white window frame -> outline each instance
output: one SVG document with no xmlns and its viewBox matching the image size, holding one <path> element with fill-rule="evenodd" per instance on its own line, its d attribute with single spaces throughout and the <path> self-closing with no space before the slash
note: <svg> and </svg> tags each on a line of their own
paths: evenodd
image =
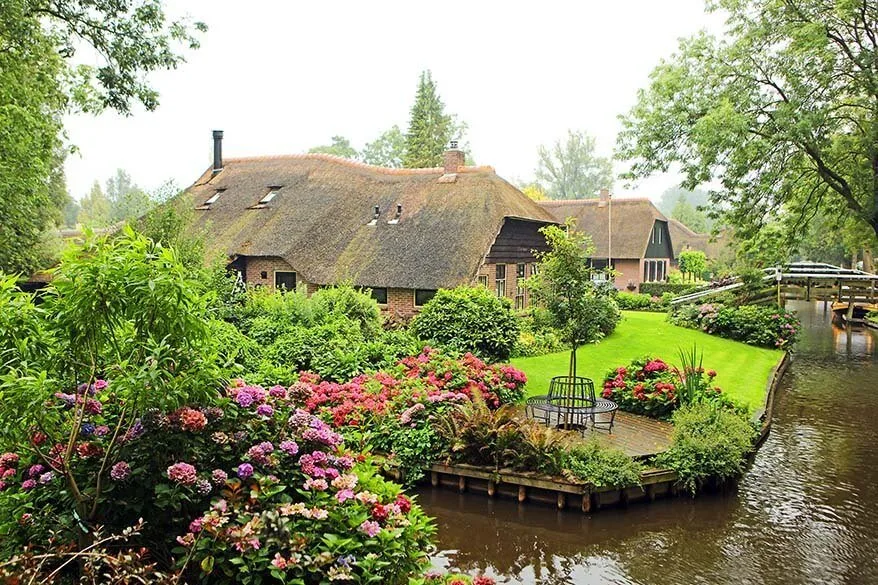
<svg viewBox="0 0 878 585">
<path fill-rule="evenodd" d="M 213 195 L 205 201 L 204 205 L 209 206 L 216 202 L 220 197 L 223 192 L 223 190 L 217 190 L 214 195 Z"/>
<path fill-rule="evenodd" d="M 288 289 L 284 289 L 290 292 L 295 291 L 298 287 L 299 283 L 297 271 L 293 270 L 273 270 L 273 274 L 272 283 L 275 290 L 279 290 L 277 283 L 277 274 L 287 274 L 291 273 L 295 275 L 296 285 L 292 290 Z"/>
<path fill-rule="evenodd" d="M 496 264 L 495 267 L 495 291 L 496 295 L 500 298 L 505 298 L 507 290 L 506 287 L 508 267 L 504 264 Z M 503 277 L 498 279 L 497 274 L 497 269 L 502 266 L 503 270 Z M 502 295 L 501 292 L 501 285 L 502 287 Z"/>
<path fill-rule="evenodd" d="M 483 288 L 488 289 L 488 276 L 486 275 L 479 275 L 478 278 L 478 285 Z"/>
</svg>

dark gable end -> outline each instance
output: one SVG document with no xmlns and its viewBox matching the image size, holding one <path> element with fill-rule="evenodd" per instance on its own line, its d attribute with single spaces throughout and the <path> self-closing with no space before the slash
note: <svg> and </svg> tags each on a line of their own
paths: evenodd
<svg viewBox="0 0 878 585">
<path fill-rule="evenodd" d="M 673 249 L 672 238 L 667 221 L 663 221 L 656 219 L 654 221 L 652 230 L 647 241 L 646 249 L 643 258 L 674 258 Z"/>
<path fill-rule="evenodd" d="M 350 280 L 361 286 L 413 289 L 437 289 L 472 283 L 478 270 L 503 229 L 508 217 L 542 226 L 553 222 L 553 217 L 500 177 L 489 167 L 461 167 L 451 182 L 441 169 L 385 169 L 323 154 L 226 159 L 223 170 L 213 176 L 210 169 L 186 192 L 194 209 L 200 207 L 220 189 L 222 195 L 206 209 L 196 210 L 196 228 L 206 231 L 208 252 L 232 258 L 239 256 L 270 256 L 283 258 L 310 284 L 330 284 Z M 277 188 L 275 197 L 263 206 L 258 203 L 273 186 Z M 373 218 L 376 205 L 380 214 Z"/>
<path fill-rule="evenodd" d="M 532 262 L 534 258 L 534 252 L 546 252 L 549 248 L 544 236 L 539 230 L 546 225 L 545 223 L 515 218 L 506 218 L 501 229 L 489 251 L 485 260 L 489 264 L 508 264 Z"/>
</svg>

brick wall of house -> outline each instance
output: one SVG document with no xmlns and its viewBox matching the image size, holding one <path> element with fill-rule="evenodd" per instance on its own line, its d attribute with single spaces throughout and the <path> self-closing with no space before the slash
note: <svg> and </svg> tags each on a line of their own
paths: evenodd
<svg viewBox="0 0 878 585">
<path fill-rule="evenodd" d="M 246 278 L 246 282 L 249 284 L 262 286 L 273 289 L 275 281 L 275 271 L 296 271 L 293 267 L 283 259 L 278 257 L 247 257 L 245 266 Z M 305 285 L 309 294 L 313 293 L 317 289 L 316 285 L 308 283 L 301 278 L 301 275 L 297 274 L 297 287 Z"/>
<path fill-rule="evenodd" d="M 517 288 L 519 283 L 519 279 L 517 275 L 517 264 L 505 264 L 506 268 L 506 272 L 505 297 L 510 299 L 515 307 L 515 303 L 518 292 Z M 475 284 L 484 283 L 491 292 L 497 293 L 497 280 L 496 276 L 497 264 L 484 264 L 480 269 Z M 525 263 L 525 277 L 520 280 L 524 280 L 531 274 L 533 263 Z M 523 290 L 523 308 L 529 307 L 529 300 L 527 291 Z"/>
<path fill-rule="evenodd" d="M 642 280 L 642 269 L 640 260 L 636 259 L 614 259 L 613 262 L 617 275 L 615 279 L 615 287 L 619 290 L 626 290 L 630 280 L 637 290 Z"/>
</svg>

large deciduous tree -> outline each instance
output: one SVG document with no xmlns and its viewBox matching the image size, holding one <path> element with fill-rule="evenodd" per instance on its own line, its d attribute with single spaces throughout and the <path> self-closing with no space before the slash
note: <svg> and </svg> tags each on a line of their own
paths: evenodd
<svg viewBox="0 0 878 585">
<path fill-rule="evenodd" d="M 357 160 L 359 157 L 357 150 L 351 145 L 350 140 L 342 136 L 332 136 L 330 145 L 322 145 L 309 149 L 308 153 L 317 153 L 328 154 L 349 159 Z"/>
<path fill-rule="evenodd" d="M 613 179 L 612 162 L 607 158 L 598 156 L 595 152 L 595 139 L 584 132 L 570 130 L 565 140 L 560 139 L 550 146 L 541 145 L 538 150 L 538 165 L 535 173 L 538 180 L 546 186 L 550 199 L 581 199 L 594 197 L 600 189 L 612 187 Z"/>
<path fill-rule="evenodd" d="M 703 33 L 681 42 L 678 52 L 654 69 L 649 87 L 639 93 L 638 102 L 623 121 L 618 147 L 619 156 L 632 161 L 631 176 L 640 177 L 679 166 L 686 178 L 685 188 L 717 180 L 711 200 L 727 209 L 726 215 L 742 238 L 752 237 L 761 226 L 780 221 L 789 235 L 803 234 L 802 226 L 821 211 L 851 217 L 878 234 L 878 4 L 870 0 L 718 0 L 707 3 L 710 10 L 721 10 L 728 15 L 725 35 L 719 39 Z"/>
<path fill-rule="evenodd" d="M 398 126 L 394 125 L 393 127 L 383 133 L 374 141 L 366 144 L 361 151 L 361 157 L 363 162 L 374 165 L 392 168 L 402 168 L 406 144 L 406 138 Z"/>
<path fill-rule="evenodd" d="M 155 70 L 176 68 L 181 62 L 180 47 L 197 47 L 193 29 L 204 30 L 204 24 L 168 20 L 160 0 L 3 0 L 0 10 L 0 218 L 0 271 L 29 273 L 46 263 L 48 250 L 44 244 L 49 229 L 61 221 L 61 211 L 67 203 L 59 161 L 63 161 L 62 118 L 65 113 L 80 111 L 97 113 L 109 107 L 127 115 L 137 103 L 152 111 L 158 104 L 157 92 L 147 84 L 147 75 Z M 83 60 L 94 65 L 74 64 L 72 58 L 81 49 L 94 52 Z"/>
</svg>

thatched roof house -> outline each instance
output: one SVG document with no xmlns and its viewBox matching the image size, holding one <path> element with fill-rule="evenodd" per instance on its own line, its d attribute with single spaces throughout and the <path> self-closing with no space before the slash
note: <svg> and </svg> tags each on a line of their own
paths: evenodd
<svg viewBox="0 0 878 585">
<path fill-rule="evenodd" d="M 673 259 L 672 236 L 668 227 L 668 220 L 648 198 L 626 198 L 612 199 L 607 190 L 602 190 L 599 199 L 552 201 L 543 201 L 539 204 L 558 220 L 563 221 L 567 218 L 574 218 L 578 229 L 590 235 L 595 246 L 592 262 L 598 267 L 606 267 L 608 260 L 619 274 L 615 280 L 617 288 L 636 287 L 642 282 L 665 280 L 670 264 Z"/>
<path fill-rule="evenodd" d="M 533 263 L 532 249 L 546 248 L 538 229 L 554 221 L 552 216 L 495 173 L 491 167 L 465 167 L 463 152 L 455 149 L 447 152 L 445 167 L 424 169 L 394 169 L 372 166 L 324 154 L 313 154 L 222 159 L 218 152 L 214 164 L 187 191 L 197 215 L 196 227 L 208 233 L 208 250 L 225 255 L 250 283 L 272 286 L 308 286 L 312 291 L 318 286 L 347 281 L 374 289 L 378 301 L 401 313 L 411 312 L 437 289 L 479 283 L 494 285 L 498 264 Z M 513 288 L 504 285 L 503 294 L 512 297 Z"/>
<path fill-rule="evenodd" d="M 682 251 L 689 250 L 699 250 L 705 253 L 707 259 L 716 259 L 729 260 L 734 257 L 734 251 L 730 247 L 730 243 L 726 233 L 721 233 L 714 235 L 695 232 L 679 221 L 670 218 L 668 224 L 673 244 L 674 258 L 677 259 Z"/>
</svg>

